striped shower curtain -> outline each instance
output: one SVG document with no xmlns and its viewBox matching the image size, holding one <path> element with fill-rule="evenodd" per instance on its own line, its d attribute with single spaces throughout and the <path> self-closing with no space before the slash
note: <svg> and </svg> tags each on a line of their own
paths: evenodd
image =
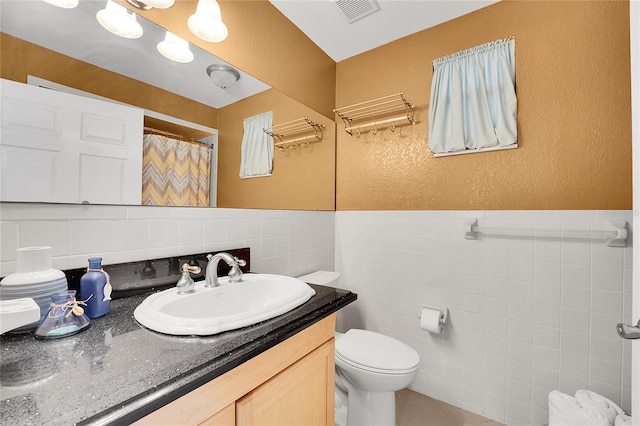
<svg viewBox="0 0 640 426">
<path fill-rule="evenodd" d="M 160 206 L 192 206 L 209 207 L 209 200 L 210 164 L 211 158 L 210 147 L 194 143 L 186 142 L 154 134 L 144 135 L 143 143 L 142 204 Z"/>
</svg>

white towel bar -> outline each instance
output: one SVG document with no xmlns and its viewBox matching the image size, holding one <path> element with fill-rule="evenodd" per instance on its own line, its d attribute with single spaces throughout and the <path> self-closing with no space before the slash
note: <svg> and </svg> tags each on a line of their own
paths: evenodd
<svg viewBox="0 0 640 426">
<path fill-rule="evenodd" d="M 486 227 L 478 226 L 478 220 L 474 218 L 465 220 L 465 239 L 477 239 L 479 233 L 494 236 L 529 238 L 589 239 L 596 238 L 602 239 L 607 246 L 616 247 L 625 247 L 628 234 L 626 221 L 605 221 L 605 230 L 577 230 L 555 229 L 535 229 Z"/>
</svg>

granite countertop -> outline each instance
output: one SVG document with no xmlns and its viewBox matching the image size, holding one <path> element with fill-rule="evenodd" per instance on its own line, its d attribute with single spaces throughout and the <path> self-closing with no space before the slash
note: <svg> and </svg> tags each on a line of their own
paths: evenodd
<svg viewBox="0 0 640 426">
<path fill-rule="evenodd" d="M 129 423 L 143 417 L 156 409 L 230 370 L 356 300 L 357 296 L 352 292 L 324 286 L 312 285 L 317 294 L 303 305 L 281 316 L 252 326 L 207 337 L 180 337 L 165 335 L 148 330 L 137 323 L 133 316 L 134 309 L 148 294 L 139 295 L 112 301 L 110 314 L 101 318 L 93 319 L 89 328 L 78 334 L 55 340 L 36 340 L 32 333 L 20 335 L 5 334 L 0 339 L 0 424 L 22 425 L 35 424 L 92 424 Z"/>
</svg>

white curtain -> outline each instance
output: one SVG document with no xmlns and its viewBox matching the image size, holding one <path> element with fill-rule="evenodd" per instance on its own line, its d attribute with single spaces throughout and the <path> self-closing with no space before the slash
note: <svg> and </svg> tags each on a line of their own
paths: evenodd
<svg viewBox="0 0 640 426">
<path fill-rule="evenodd" d="M 433 61 L 433 77 L 429 110 L 429 131 L 428 144 L 434 154 L 512 146 L 517 143 L 517 132 L 516 117 L 517 103 L 515 89 L 515 40 L 511 38 L 492 42 L 450 55 Z"/>
<path fill-rule="evenodd" d="M 273 113 L 270 111 L 258 115 L 246 118 L 243 123 L 244 131 L 241 150 L 241 155 L 240 178 L 246 178 L 271 175 L 272 167 L 274 152 L 274 144 L 272 138 L 263 131 L 263 129 L 272 127 L 272 119 Z"/>
</svg>

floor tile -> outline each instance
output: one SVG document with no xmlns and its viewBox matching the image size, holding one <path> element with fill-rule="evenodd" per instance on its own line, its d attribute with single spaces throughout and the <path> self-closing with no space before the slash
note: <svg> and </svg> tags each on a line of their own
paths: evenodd
<svg viewBox="0 0 640 426">
<path fill-rule="evenodd" d="M 404 389 L 396 393 L 396 426 L 504 426 L 500 423 L 452 405 L 418 393 L 409 389 Z"/>
</svg>

